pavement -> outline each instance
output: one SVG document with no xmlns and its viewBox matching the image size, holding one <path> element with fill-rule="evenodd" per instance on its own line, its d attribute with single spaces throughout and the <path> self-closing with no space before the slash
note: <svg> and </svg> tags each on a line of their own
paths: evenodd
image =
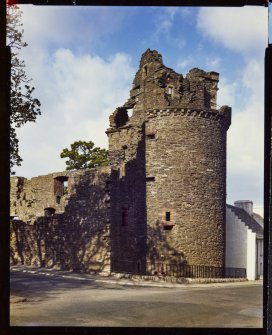
<svg viewBox="0 0 272 335">
<path fill-rule="evenodd" d="M 190 278 L 183 278 L 179 279 L 168 277 L 150 276 L 128 275 L 120 273 L 110 273 L 112 274 L 104 273 L 97 274 L 77 273 L 70 271 L 63 271 L 55 269 L 33 267 L 22 265 L 11 266 L 9 271 L 14 272 L 19 271 L 23 273 L 36 274 L 52 277 L 61 278 L 65 278 L 83 281 L 90 281 L 100 283 L 124 285 L 125 286 L 144 286 L 172 288 L 185 286 L 189 284 L 193 287 L 196 287 L 206 285 L 213 287 L 240 285 L 258 285 L 262 284 L 262 280 L 251 281 L 241 278 L 212 279 L 210 278 L 205 279 L 201 278 L 192 279 Z"/>
<path fill-rule="evenodd" d="M 89 274 L 80 274 L 67 271 L 62 271 L 21 266 L 12 266 L 10 274 L 10 318 L 11 326 L 56 326 L 115 327 L 227 327 L 262 328 L 262 285 L 261 281 L 253 282 L 240 282 L 193 284 L 184 284 L 148 281 L 137 279 Z"/>
</svg>

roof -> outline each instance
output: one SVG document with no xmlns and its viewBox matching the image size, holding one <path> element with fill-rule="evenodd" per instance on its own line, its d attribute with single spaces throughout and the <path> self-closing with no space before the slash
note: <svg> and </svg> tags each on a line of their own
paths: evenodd
<svg viewBox="0 0 272 335">
<path fill-rule="evenodd" d="M 251 229 L 251 230 L 259 235 L 263 235 L 263 227 L 247 212 L 243 209 L 235 206 L 229 205 L 227 203 L 227 208 L 231 209 L 234 214 Z"/>
</svg>

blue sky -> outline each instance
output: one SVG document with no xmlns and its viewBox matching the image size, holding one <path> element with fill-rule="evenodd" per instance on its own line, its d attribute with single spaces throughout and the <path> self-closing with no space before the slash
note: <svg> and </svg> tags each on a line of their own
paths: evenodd
<svg viewBox="0 0 272 335">
<path fill-rule="evenodd" d="M 65 170 L 65 161 L 58 156 L 62 150 L 76 140 L 93 140 L 97 146 L 107 147 L 107 138 L 105 134 L 110 113 L 127 100 L 133 79 L 138 67 L 141 54 L 148 48 L 157 50 L 162 54 L 165 65 L 184 75 L 193 67 L 220 72 L 218 105 L 229 105 L 233 108 L 232 124 L 228 133 L 228 154 L 227 199 L 229 203 L 242 199 L 253 199 L 256 211 L 261 211 L 263 200 L 263 85 L 264 51 L 268 41 L 268 9 L 261 7 L 227 8 L 151 7 L 41 7 L 29 5 L 22 5 L 23 14 L 24 38 L 29 46 L 20 53 L 25 62 L 27 72 L 33 79 L 32 84 L 36 88 L 35 92 L 42 105 L 42 116 L 38 117 L 37 122 L 25 126 L 18 131 L 21 153 L 24 160 L 21 167 L 16 168 L 16 174 L 28 178 L 53 172 Z"/>
</svg>

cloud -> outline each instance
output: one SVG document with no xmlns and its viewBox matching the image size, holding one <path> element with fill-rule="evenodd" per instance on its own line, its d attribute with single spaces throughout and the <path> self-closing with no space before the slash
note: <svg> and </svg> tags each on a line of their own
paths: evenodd
<svg viewBox="0 0 272 335">
<path fill-rule="evenodd" d="M 224 71 L 225 77 L 219 79 L 218 105 L 229 104 L 232 108 L 232 123 L 228 132 L 227 184 L 228 203 L 240 199 L 252 199 L 260 208 L 263 201 L 263 145 L 264 101 L 263 96 L 264 74 L 264 66 L 263 61 L 265 48 L 267 44 L 267 9 L 260 7 L 243 7 L 241 8 L 201 8 L 198 13 L 197 22 L 197 27 L 204 37 L 209 39 L 218 46 L 222 46 L 229 50 L 240 54 L 245 60 L 244 64 L 240 62 L 240 68 L 235 72 L 232 68 L 231 77 L 227 77 L 228 73 Z M 218 65 L 223 67 L 223 60 Z M 203 46 L 205 39 L 201 42 Z"/>
<path fill-rule="evenodd" d="M 264 137 L 264 100 L 262 91 L 263 83 L 263 64 L 252 59 L 245 68 L 243 77 L 241 78 L 240 85 L 225 84 L 226 93 L 225 98 L 228 99 L 228 94 L 234 94 L 233 104 L 232 123 L 228 132 L 228 193 L 233 201 L 240 199 L 246 199 L 249 197 L 260 205 L 263 201 L 263 159 Z M 244 99 L 242 106 L 239 102 L 240 97 Z M 234 194 L 237 199 L 233 198 Z"/>
<path fill-rule="evenodd" d="M 182 61 L 179 61 L 176 66 L 178 70 L 184 71 L 188 71 L 188 67 L 192 65 L 195 61 L 193 57 L 191 56 L 188 57 L 182 59 Z"/>
<path fill-rule="evenodd" d="M 205 61 L 205 65 L 209 68 L 213 68 L 215 72 L 220 66 L 221 64 L 221 58 L 217 57 L 206 57 Z"/>
<path fill-rule="evenodd" d="M 21 151 L 24 160 L 21 167 L 15 169 L 17 174 L 29 177 L 65 169 L 64 161 L 59 158 L 60 152 L 76 140 L 92 140 L 96 146 L 107 147 L 107 137 L 105 132 L 108 127 L 108 118 L 111 112 L 126 101 L 135 71 L 131 65 L 131 58 L 126 54 L 118 53 L 106 60 L 96 55 L 85 54 L 80 56 L 76 55 L 69 49 L 60 49 L 55 52 L 50 63 L 43 63 L 36 67 L 41 69 L 37 74 L 38 79 L 35 83 L 37 97 L 41 96 L 42 108 L 42 115 L 35 124 L 28 124 L 18 131 Z M 39 57 L 39 61 L 45 60 Z"/>
<path fill-rule="evenodd" d="M 197 28 L 207 37 L 229 49 L 244 54 L 259 54 L 263 52 L 267 44 L 267 28 L 268 20 L 267 9 L 263 7 L 243 7 L 239 8 L 200 8 L 197 19 Z"/>
<path fill-rule="evenodd" d="M 225 77 L 221 78 L 220 79 L 218 87 L 219 89 L 217 93 L 217 104 L 220 106 L 227 105 L 231 106 L 235 106 L 237 99 L 237 93 L 239 86 L 238 82 L 229 82 Z"/>
<path fill-rule="evenodd" d="M 125 11 L 121 11 L 114 7 L 94 7 L 48 6 L 40 6 L 24 5 L 20 7 L 23 10 L 22 21 L 25 31 L 25 40 L 36 46 L 42 45 L 47 46 L 68 47 L 88 49 L 95 42 L 97 42 L 106 35 L 110 35 L 119 30 L 126 16 Z"/>
<path fill-rule="evenodd" d="M 184 37 L 176 33 L 179 32 L 179 33 L 183 30 L 180 25 L 179 29 L 177 29 L 176 22 L 177 20 L 181 20 L 191 15 L 191 11 L 186 8 L 170 7 L 166 7 L 168 8 L 163 8 L 156 10 L 156 14 L 153 18 L 154 26 L 154 30 L 151 36 L 151 40 L 157 42 L 162 39 L 168 42 L 171 46 L 176 48 L 183 49 L 187 45 L 187 41 Z"/>
</svg>

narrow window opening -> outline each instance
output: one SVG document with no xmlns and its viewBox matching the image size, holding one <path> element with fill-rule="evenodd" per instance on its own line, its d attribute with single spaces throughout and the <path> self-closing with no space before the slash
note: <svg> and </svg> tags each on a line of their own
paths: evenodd
<svg viewBox="0 0 272 335">
<path fill-rule="evenodd" d="M 155 139 L 155 134 L 153 133 L 151 134 L 147 134 L 146 137 L 148 139 Z"/>
<path fill-rule="evenodd" d="M 137 272 L 138 274 L 141 273 L 141 264 L 139 260 L 137 263 Z"/>
<path fill-rule="evenodd" d="M 146 177 L 146 179 L 147 182 L 151 182 L 155 181 L 155 177 L 153 176 L 150 176 Z"/>
<path fill-rule="evenodd" d="M 127 226 L 128 224 L 128 209 L 122 209 L 122 221 L 121 225 L 123 226 Z"/>
<path fill-rule="evenodd" d="M 168 87 L 168 94 L 172 96 L 173 92 L 173 88 L 172 87 Z"/>
<path fill-rule="evenodd" d="M 68 194 L 68 180 L 65 180 L 63 183 L 63 194 Z"/>
<path fill-rule="evenodd" d="M 170 212 L 166 212 L 165 215 L 165 220 L 167 221 L 171 221 L 171 213 Z"/>
<path fill-rule="evenodd" d="M 173 229 L 173 225 L 164 225 L 163 229 L 169 231 Z"/>
<path fill-rule="evenodd" d="M 56 202 L 59 203 L 60 199 L 63 195 L 68 193 L 68 177 L 64 176 L 59 176 L 54 179 L 54 194 L 56 197 Z"/>
<path fill-rule="evenodd" d="M 148 72 L 148 67 L 146 66 L 148 65 L 144 66 L 144 75 L 147 76 Z"/>
</svg>

